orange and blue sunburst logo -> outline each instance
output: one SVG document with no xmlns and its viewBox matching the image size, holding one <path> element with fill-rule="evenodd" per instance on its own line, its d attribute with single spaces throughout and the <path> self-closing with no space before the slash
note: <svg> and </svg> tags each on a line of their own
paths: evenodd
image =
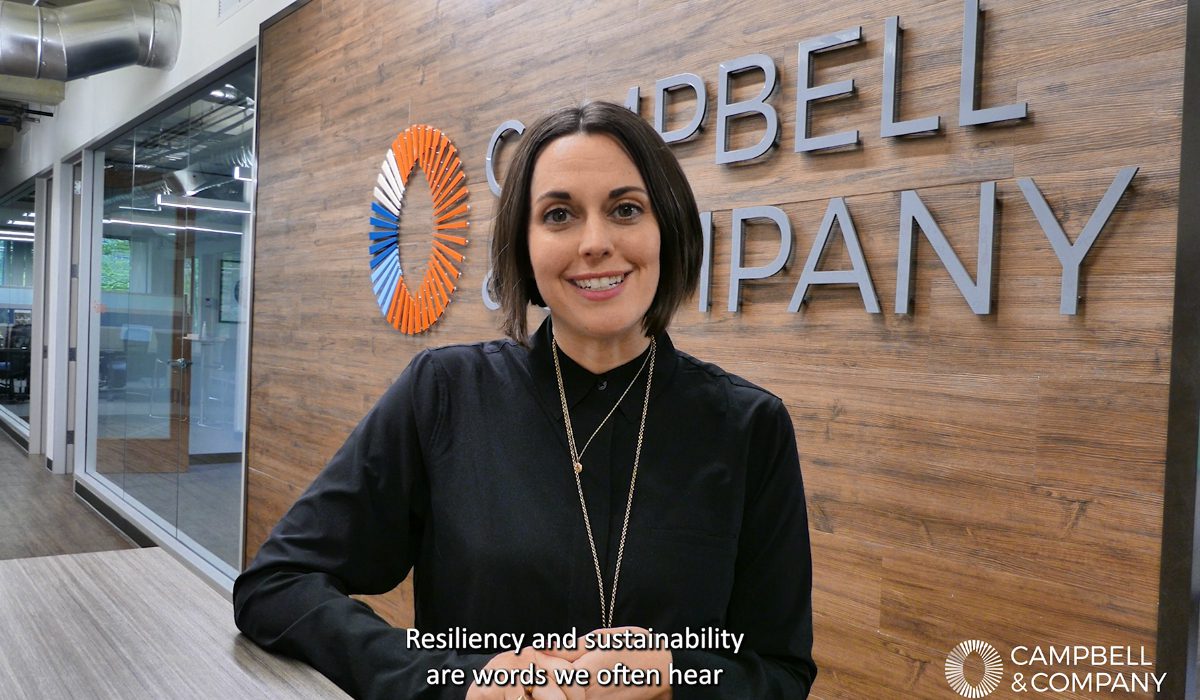
<svg viewBox="0 0 1200 700">
<path fill-rule="evenodd" d="M 424 332 L 440 319 L 449 304 L 460 273 L 458 267 L 465 259 L 460 249 L 467 247 L 468 239 L 456 232 L 464 233 L 468 227 L 466 215 L 469 210 L 462 166 L 457 150 L 444 133 L 429 125 L 412 125 L 397 136 L 387 153 L 376 181 L 370 219 L 369 248 L 372 285 L 381 313 L 395 329 L 410 335 Z M 406 283 L 400 259 L 399 242 L 404 195 L 411 173 L 420 166 L 429 184 L 433 203 L 433 227 L 430 254 L 423 278 L 414 293 Z"/>
</svg>

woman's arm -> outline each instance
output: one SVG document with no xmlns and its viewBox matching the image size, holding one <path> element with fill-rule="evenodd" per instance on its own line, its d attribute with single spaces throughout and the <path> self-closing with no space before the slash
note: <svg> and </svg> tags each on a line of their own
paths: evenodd
<svg viewBox="0 0 1200 700">
<path fill-rule="evenodd" d="M 276 526 L 248 569 L 236 581 L 233 594 L 237 627 L 265 649 L 304 660 L 356 698 L 464 698 L 473 668 L 482 667 L 491 657 L 422 650 L 408 647 L 405 630 L 393 628 L 363 603 L 349 597 L 349 593 L 376 594 L 390 591 L 408 575 L 419 552 L 428 497 L 422 446 L 437 428 L 438 389 L 433 358 L 419 354 L 354 431 L 313 483 Z M 466 685 L 431 685 L 426 682 L 429 669 L 465 669 Z"/>
<path fill-rule="evenodd" d="M 672 663 L 675 671 L 721 670 L 720 683 L 714 686 L 674 684 L 673 698 L 679 700 L 754 698 L 764 700 L 800 700 L 808 696 L 817 670 L 812 658 L 811 561 L 806 504 L 793 426 L 785 405 L 773 395 L 765 406 L 760 404 L 752 426 L 745 508 L 735 567 L 735 580 L 726 619 L 727 630 L 745 634 L 740 654 L 692 650 L 674 650 Z"/>
</svg>

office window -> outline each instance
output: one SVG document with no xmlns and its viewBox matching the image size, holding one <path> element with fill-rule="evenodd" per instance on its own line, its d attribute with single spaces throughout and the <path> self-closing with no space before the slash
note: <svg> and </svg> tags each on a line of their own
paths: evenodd
<svg viewBox="0 0 1200 700">
<path fill-rule="evenodd" d="M 211 81 L 186 100 L 144 121 L 96 151 L 97 159 L 103 159 L 102 225 L 94 251 L 93 308 L 99 315 L 98 330 L 88 345 L 93 356 L 96 430 L 89 438 L 88 472 L 102 479 L 134 509 L 231 577 L 240 568 L 242 463 L 246 369 L 242 361 L 248 338 L 242 282 L 247 272 L 240 263 L 248 250 L 253 186 L 254 64 L 249 63 Z"/>
<path fill-rule="evenodd" d="M 35 185 L 32 180 L 0 200 L 0 399 L 0 417 L 28 428 L 31 361 L 34 230 L 36 224 Z"/>
</svg>

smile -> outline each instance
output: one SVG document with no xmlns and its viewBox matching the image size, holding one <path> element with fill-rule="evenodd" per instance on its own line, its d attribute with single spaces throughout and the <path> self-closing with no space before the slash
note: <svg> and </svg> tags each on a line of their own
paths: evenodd
<svg viewBox="0 0 1200 700">
<path fill-rule="evenodd" d="M 622 283 L 627 275 L 616 275 L 611 276 L 572 280 L 572 283 L 581 289 L 593 291 L 601 291 L 614 288 Z"/>
</svg>

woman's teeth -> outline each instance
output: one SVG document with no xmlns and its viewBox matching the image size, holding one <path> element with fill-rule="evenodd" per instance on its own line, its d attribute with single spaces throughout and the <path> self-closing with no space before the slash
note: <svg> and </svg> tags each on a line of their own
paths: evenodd
<svg viewBox="0 0 1200 700">
<path fill-rule="evenodd" d="M 625 279 L 623 274 L 618 276 L 614 276 L 574 280 L 574 284 L 582 289 L 593 290 L 603 290 L 612 288 L 620 284 Z"/>
</svg>

